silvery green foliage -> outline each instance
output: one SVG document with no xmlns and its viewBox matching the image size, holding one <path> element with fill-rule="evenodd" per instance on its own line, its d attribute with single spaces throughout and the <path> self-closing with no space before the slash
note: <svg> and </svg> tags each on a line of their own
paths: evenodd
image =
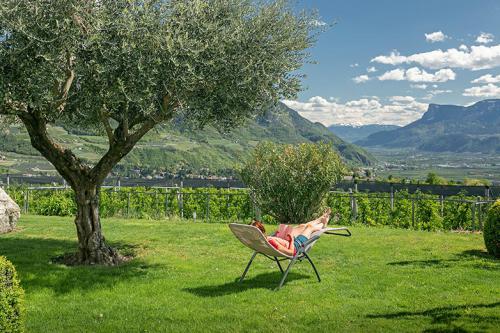
<svg viewBox="0 0 500 333">
<path fill-rule="evenodd" d="M 0 9 L 0 114 L 13 114 L 31 109 L 41 113 L 48 122 L 63 122 L 70 126 L 93 128 L 101 127 L 103 118 L 120 123 L 125 121 L 130 130 L 149 119 L 159 123 L 177 116 L 202 126 L 210 123 L 221 129 L 227 129 L 249 117 L 269 103 L 274 103 L 283 97 L 290 98 L 300 89 L 300 77 L 296 71 L 309 55 L 304 51 L 313 43 L 314 35 L 311 15 L 296 15 L 285 1 L 223 0 L 146 0 L 142 1 L 122 0 L 109 1 L 55 0 L 1 0 Z"/>
<path fill-rule="evenodd" d="M 333 184 L 339 181 L 346 170 L 338 154 L 334 152 L 331 145 L 326 143 L 312 144 L 306 143 L 295 145 L 281 145 L 267 142 L 259 143 L 241 170 L 241 176 L 246 185 L 252 190 L 256 202 L 263 212 L 273 217 L 280 223 L 289 223 L 298 224 L 307 222 L 317 216 L 323 204 L 323 200 Z"/>
</svg>

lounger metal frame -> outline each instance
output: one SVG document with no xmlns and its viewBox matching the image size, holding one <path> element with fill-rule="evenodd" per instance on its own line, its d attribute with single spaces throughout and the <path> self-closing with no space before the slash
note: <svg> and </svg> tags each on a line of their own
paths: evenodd
<svg viewBox="0 0 500 333">
<path fill-rule="evenodd" d="M 243 273 L 239 280 L 240 284 L 244 279 L 253 261 L 258 254 L 260 254 L 271 260 L 276 262 L 280 271 L 281 271 L 282 275 L 281 281 L 276 289 L 277 290 L 281 289 L 292 267 L 297 261 L 297 260 L 301 262 L 305 258 L 311 265 L 316 275 L 319 283 L 321 279 L 318 271 L 308 253 L 314 244 L 320 237 L 323 234 L 327 234 L 348 237 L 352 236 L 352 235 L 348 228 L 344 227 L 338 228 L 328 228 L 328 230 L 321 233 L 310 238 L 303 244 L 298 248 L 296 254 L 292 257 L 284 256 L 279 259 L 275 256 L 273 257 L 255 250 Z M 282 266 L 280 262 L 286 260 L 290 261 L 286 270 L 284 271 Z M 344 231 L 347 233 L 340 233 L 336 231 Z"/>
</svg>

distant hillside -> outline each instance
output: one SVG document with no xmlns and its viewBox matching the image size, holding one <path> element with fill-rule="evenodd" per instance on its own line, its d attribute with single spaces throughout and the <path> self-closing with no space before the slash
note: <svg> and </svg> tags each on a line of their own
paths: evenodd
<svg viewBox="0 0 500 333">
<path fill-rule="evenodd" d="M 274 109 L 227 134 L 221 134 L 211 127 L 196 131 L 174 128 L 169 124 L 145 136 L 120 164 L 120 168 L 129 169 L 138 167 L 154 170 L 174 170 L 182 168 L 198 171 L 202 169 L 219 170 L 229 169 L 242 162 L 249 154 L 254 146 L 260 141 L 266 140 L 281 143 L 293 143 L 325 141 L 332 143 L 332 147 L 339 152 L 346 162 L 353 165 L 370 165 L 376 160 L 363 149 L 340 139 L 319 123 L 313 123 L 302 117 L 295 111 L 281 104 Z M 32 148 L 27 135 L 23 127 L 12 127 L 8 134 L 0 135 L 0 151 L 15 153 L 15 161 L 4 161 L 14 173 L 16 168 L 20 166 L 25 169 L 27 165 L 36 165 L 37 169 L 47 169 L 42 157 Z M 90 135 L 84 133 L 70 134 L 62 127 L 54 127 L 49 130 L 59 142 L 70 147 L 81 157 L 90 161 L 96 161 L 107 149 L 107 142 L 104 136 Z M 41 160 L 32 161 L 35 156 Z"/>
<path fill-rule="evenodd" d="M 335 125 L 335 124 L 328 127 L 329 130 L 342 139 L 349 142 L 354 142 L 365 138 L 374 133 L 382 131 L 393 130 L 398 128 L 401 126 L 393 125 L 382 125 L 374 124 L 357 126 L 349 125 Z"/>
<path fill-rule="evenodd" d="M 375 133 L 355 143 L 367 147 L 374 146 L 393 148 L 405 148 L 412 147 L 423 151 L 442 152 L 469 152 L 500 153 L 500 99 L 492 99 L 479 102 L 467 107 L 462 106 L 430 104 L 427 112 L 418 120 L 408 125 L 398 129 Z"/>
</svg>

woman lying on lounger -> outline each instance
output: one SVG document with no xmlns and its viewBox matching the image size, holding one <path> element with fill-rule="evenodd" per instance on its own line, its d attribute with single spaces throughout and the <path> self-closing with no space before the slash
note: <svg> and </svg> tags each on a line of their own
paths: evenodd
<svg viewBox="0 0 500 333">
<path fill-rule="evenodd" d="M 267 236 L 268 242 L 275 248 L 282 253 L 291 256 L 295 255 L 298 248 L 304 244 L 311 236 L 311 234 L 324 228 L 325 228 L 330 218 L 331 209 L 328 208 L 323 215 L 316 219 L 296 227 L 289 227 L 282 237 L 271 236 Z M 265 236 L 265 229 L 263 225 L 260 221 L 254 220 L 250 225 L 257 227 Z"/>
</svg>

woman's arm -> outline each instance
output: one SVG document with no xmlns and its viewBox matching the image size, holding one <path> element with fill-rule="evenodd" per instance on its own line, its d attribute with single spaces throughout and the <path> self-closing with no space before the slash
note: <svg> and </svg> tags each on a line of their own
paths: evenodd
<svg viewBox="0 0 500 333">
<path fill-rule="evenodd" d="M 269 237 L 269 241 L 271 245 L 284 254 L 291 256 L 293 256 L 295 252 L 295 250 L 293 242 L 293 238 L 289 235 L 289 239 L 292 239 L 292 241 L 288 241 L 288 242 L 282 239 L 280 239 L 276 237 Z"/>
</svg>

